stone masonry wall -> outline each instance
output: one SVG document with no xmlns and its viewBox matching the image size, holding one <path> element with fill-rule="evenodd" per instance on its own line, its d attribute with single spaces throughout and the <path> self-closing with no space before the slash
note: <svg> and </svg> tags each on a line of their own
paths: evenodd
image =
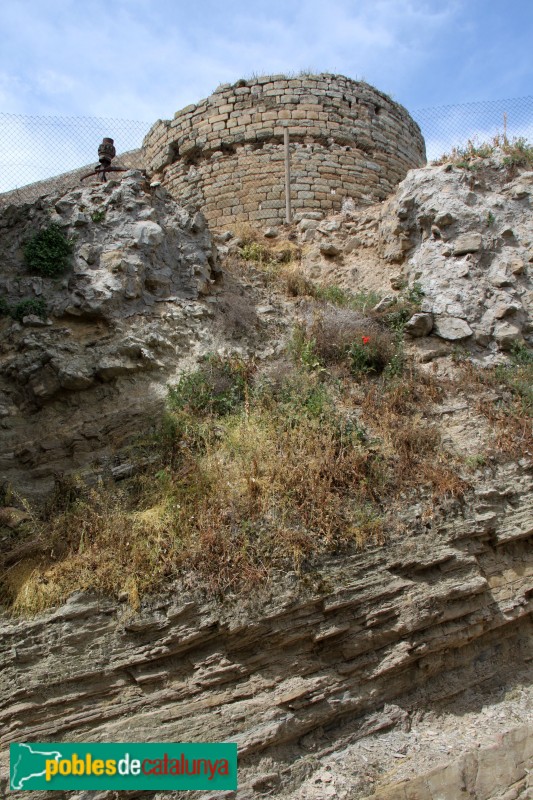
<svg viewBox="0 0 533 800">
<path fill-rule="evenodd" d="M 403 107 L 369 85 L 336 75 L 321 75 L 289 79 L 283 76 L 271 76 L 223 85 L 210 97 L 177 112 L 172 121 L 157 121 L 144 140 L 145 162 L 152 177 L 160 180 L 179 202 L 201 209 L 214 229 L 240 222 L 268 225 L 283 222 L 285 214 L 283 127 L 289 128 L 291 148 L 291 197 L 295 219 L 310 210 L 321 215 L 340 210 L 344 199 L 353 198 L 357 204 L 368 204 L 384 199 L 405 176 L 409 169 L 425 164 L 425 145 L 419 128 Z"/>
</svg>

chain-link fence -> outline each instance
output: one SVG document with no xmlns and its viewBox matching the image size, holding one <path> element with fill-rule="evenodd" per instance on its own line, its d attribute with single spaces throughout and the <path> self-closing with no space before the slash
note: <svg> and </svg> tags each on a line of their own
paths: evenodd
<svg viewBox="0 0 533 800">
<path fill-rule="evenodd" d="M 11 202 L 29 202 L 42 194 L 55 189 L 74 185 L 82 175 L 98 164 L 97 148 L 104 137 L 113 137 L 118 155 L 112 164 L 119 166 L 141 166 L 141 154 L 131 153 L 142 145 L 143 138 L 151 127 L 151 123 L 131 120 L 87 117 L 37 117 L 8 114 L 0 114 L 0 204 Z"/>
<path fill-rule="evenodd" d="M 114 139 L 118 155 L 113 164 L 128 167 L 143 167 L 142 154 L 138 150 L 152 123 L 131 120 L 84 117 L 36 117 L 1 113 L 0 118 L 0 205 L 15 202 L 30 202 L 45 193 L 77 185 L 81 176 L 98 163 L 97 148 L 103 137 L 109 136 Z M 533 96 L 520 98 L 435 107 L 415 110 L 410 113 L 421 127 L 426 143 L 428 161 L 436 159 L 454 147 L 465 145 L 468 140 L 487 141 L 497 134 L 506 134 L 509 138 L 520 137 L 533 141 Z"/>
<path fill-rule="evenodd" d="M 463 147 L 469 139 L 479 142 L 488 141 L 498 134 L 502 135 L 506 134 L 509 138 L 522 137 L 533 142 L 533 96 L 519 98 L 490 101 L 484 101 L 420 109 L 411 112 L 412 116 L 420 126 L 425 139 L 428 162 L 437 159 L 445 153 L 449 153 L 453 147 Z"/>
</svg>

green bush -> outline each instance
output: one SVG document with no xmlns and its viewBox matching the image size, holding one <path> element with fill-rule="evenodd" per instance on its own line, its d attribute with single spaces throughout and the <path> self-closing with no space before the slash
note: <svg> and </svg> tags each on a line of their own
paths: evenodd
<svg viewBox="0 0 533 800">
<path fill-rule="evenodd" d="M 45 301 L 41 299 L 27 299 L 21 301 L 15 306 L 9 312 L 14 319 L 21 322 L 25 316 L 34 315 L 42 319 L 46 319 L 47 314 L 47 310 Z"/>
<path fill-rule="evenodd" d="M 53 223 L 42 229 L 25 244 L 24 251 L 24 260 L 29 269 L 44 277 L 56 277 L 64 273 L 68 266 L 73 248 L 73 242 L 66 237 L 57 223 Z"/>
<path fill-rule="evenodd" d="M 366 336 L 362 336 L 360 341 L 354 341 L 348 349 L 347 353 L 349 360 L 351 373 L 355 376 L 363 374 L 379 374 L 383 372 L 395 354 L 391 353 L 389 347 L 383 347 L 381 341 L 376 337 Z"/>
<path fill-rule="evenodd" d="M 6 298 L 0 297 L 0 317 L 3 316 L 8 316 L 10 313 L 10 309 L 9 305 L 5 299 Z"/>
<path fill-rule="evenodd" d="M 199 416 L 206 415 L 223 416 L 233 411 L 244 402 L 246 395 L 252 370 L 252 366 L 237 356 L 224 357 L 211 354 L 197 371 L 182 376 L 177 385 L 169 388 L 169 404 L 172 409 L 183 410 Z"/>
</svg>

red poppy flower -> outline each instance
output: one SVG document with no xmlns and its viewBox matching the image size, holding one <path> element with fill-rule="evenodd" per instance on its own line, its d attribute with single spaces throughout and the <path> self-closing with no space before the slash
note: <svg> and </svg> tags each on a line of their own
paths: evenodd
<svg viewBox="0 0 533 800">
<path fill-rule="evenodd" d="M 362 341 L 363 345 L 365 345 L 369 343 L 370 339 L 370 337 L 366 336 L 362 336 Z"/>
</svg>

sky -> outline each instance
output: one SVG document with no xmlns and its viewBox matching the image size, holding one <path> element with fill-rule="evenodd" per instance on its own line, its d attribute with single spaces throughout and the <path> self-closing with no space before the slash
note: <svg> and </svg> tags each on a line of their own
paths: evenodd
<svg viewBox="0 0 533 800">
<path fill-rule="evenodd" d="M 70 116 L 94 116 L 152 121 L 172 117 L 175 111 L 210 94 L 219 84 L 258 74 L 297 72 L 301 70 L 338 73 L 369 82 L 410 109 L 533 94 L 533 0 L 292 0 L 121 0 L 2 0 L 0 10 L 0 113 Z"/>
<path fill-rule="evenodd" d="M 0 114 L 63 117 L 97 117 L 145 121 L 148 126 L 159 118 L 170 119 L 176 111 L 211 94 L 219 84 L 268 73 L 333 72 L 369 82 L 411 110 L 479 101 L 489 101 L 533 95 L 533 0 L 250 0 L 31 0 L 0 0 Z M 13 131 L 23 141 L 14 157 L 20 162 L 25 141 L 31 150 L 30 128 L 26 123 Z M 3 132 L 0 125 L 0 171 L 12 157 L 1 154 Z"/>
</svg>

